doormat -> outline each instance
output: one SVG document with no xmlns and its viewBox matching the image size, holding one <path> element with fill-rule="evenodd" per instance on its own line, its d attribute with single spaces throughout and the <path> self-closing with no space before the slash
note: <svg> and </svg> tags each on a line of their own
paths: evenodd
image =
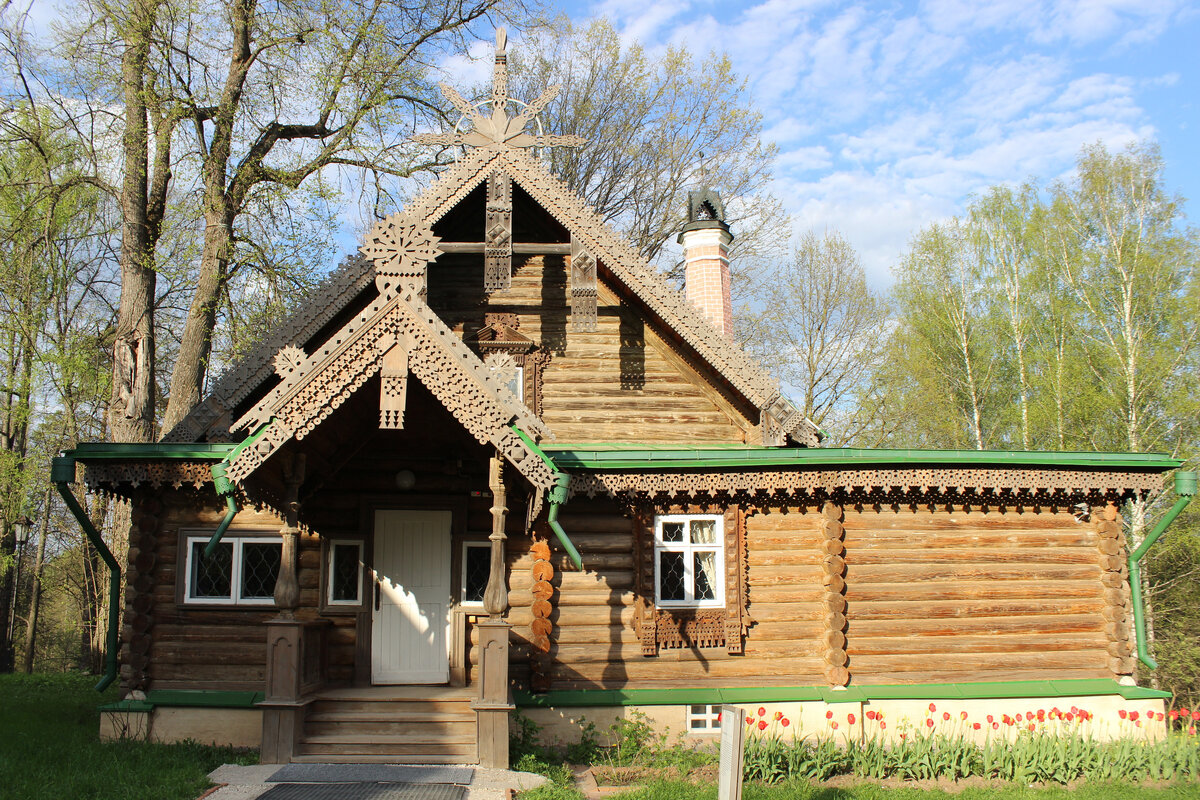
<svg viewBox="0 0 1200 800">
<path fill-rule="evenodd" d="M 440 784 L 370 783 L 287 783 L 276 785 L 260 796 L 258 800 L 464 800 L 468 790 L 463 786 Z"/>
<path fill-rule="evenodd" d="M 474 767 L 371 764 L 336 764 L 304 763 L 285 765 L 271 775 L 267 782 L 282 783 L 347 783 L 356 782 L 422 784 L 450 784 L 469 785 L 474 777 Z"/>
</svg>

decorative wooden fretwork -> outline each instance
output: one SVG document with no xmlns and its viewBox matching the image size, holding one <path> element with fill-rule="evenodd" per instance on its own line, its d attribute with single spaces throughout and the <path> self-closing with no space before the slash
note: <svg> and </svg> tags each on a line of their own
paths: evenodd
<svg viewBox="0 0 1200 800">
<path fill-rule="evenodd" d="M 572 235 L 571 246 L 570 279 L 570 291 L 571 325 L 574 331 L 595 331 L 597 323 L 597 301 L 598 297 L 597 278 L 597 260 L 587 249 L 583 242 Z"/>
<path fill-rule="evenodd" d="M 752 622 L 748 608 L 748 554 L 746 549 L 745 514 L 739 507 L 733 506 L 724 511 L 725 608 L 675 609 L 656 608 L 655 603 L 656 590 L 654 572 L 653 511 L 643 507 L 634 511 L 635 531 L 636 614 L 634 623 L 644 656 L 654 656 L 661 649 L 724 647 L 729 654 L 742 654 L 744 646 L 744 638 Z"/>
<path fill-rule="evenodd" d="M 517 314 L 505 312 L 497 312 L 484 314 L 484 325 L 474 337 L 474 343 L 485 363 L 496 375 L 499 382 L 509 386 L 514 373 L 510 371 L 520 367 L 522 377 L 522 400 L 527 408 L 536 416 L 540 416 L 542 409 L 543 371 L 553 356 L 519 331 L 519 318 Z"/>
<path fill-rule="evenodd" d="M 85 462 L 83 476 L 85 484 L 91 491 L 124 486 L 134 490 L 144 485 L 156 489 L 167 487 L 180 488 L 187 485 L 198 489 L 213 481 L 211 470 L 212 461 L 176 461 L 162 462 L 142 461 L 106 462 Z"/>
<path fill-rule="evenodd" d="M 406 342 L 401 339 L 393 344 L 391 348 L 384 353 L 381 369 L 380 404 L 380 417 L 379 426 L 383 429 L 403 429 L 406 398 L 408 370 L 408 347 Z"/>
<path fill-rule="evenodd" d="M 941 502 L 1016 506 L 1074 502 L 1081 498 L 1118 500 L 1131 496 L 1141 496 L 1162 490 L 1164 475 L 1156 473 L 1075 469 L 958 469 L 950 468 L 894 469 L 863 468 L 859 469 L 660 472 L 608 472 L 572 475 L 570 491 L 573 495 L 643 498 L 652 501 L 706 497 L 745 498 L 753 503 L 787 503 L 794 500 L 811 501 L 825 499 L 836 492 L 855 502 L 892 504 Z"/>
<path fill-rule="evenodd" d="M 551 553 L 548 542 L 544 539 L 535 539 L 529 552 L 533 560 L 531 568 L 531 586 L 532 594 L 530 635 L 529 639 L 531 651 L 531 689 L 536 692 L 547 692 L 551 687 L 552 662 L 549 654 L 551 649 L 551 637 L 554 627 L 551 619 L 555 590 L 553 585 L 554 569 L 550 559 Z"/>
<path fill-rule="evenodd" d="M 1135 665 L 1129 638 L 1129 621 L 1130 599 L 1128 583 L 1129 579 L 1127 563 L 1126 539 L 1123 529 L 1123 523 L 1116 505 L 1110 502 L 1102 506 L 1094 506 L 1090 512 L 1091 524 L 1097 535 L 1097 544 L 1104 600 L 1102 613 L 1105 620 L 1104 628 L 1109 658 L 1109 668 L 1115 678 L 1133 674 Z"/>
<path fill-rule="evenodd" d="M 822 656 L 825 664 L 825 676 L 831 686 L 845 686 L 849 681 L 848 661 L 845 632 L 847 624 L 845 589 L 845 575 L 846 571 L 842 507 L 827 501 L 823 506 L 820 517 L 821 566 L 822 570 L 823 648 Z"/>
<path fill-rule="evenodd" d="M 470 131 L 422 135 L 418 142 L 466 146 L 466 152 L 400 214 L 391 216 L 372 231 L 363 251 L 370 259 L 353 259 L 273 336 L 217 383 L 217 388 L 170 436 L 171 442 L 230 437 L 230 412 L 271 378 L 270 358 L 286 345 L 301 346 L 359 295 L 372 276 L 381 287 L 405 284 L 423 288 L 425 261 L 435 257 L 437 242 L 430 227 L 491 176 L 502 175 L 521 186 L 530 197 L 571 232 L 573 242 L 638 299 L 723 380 L 760 411 L 760 425 L 770 441 L 791 440 L 811 447 L 819 443 L 816 427 L 779 395 L 778 383 L 740 349 L 727 340 L 698 312 L 571 190 L 551 174 L 530 148 L 582 143 L 577 137 L 557 137 L 524 131 L 552 96 L 552 90 L 513 116 L 497 105 L 502 98 L 508 104 L 505 59 L 498 47 L 492 107 L 484 112 L 443 87 L 470 125 Z M 584 324 L 583 304 L 576 315 L 574 304 L 572 315 Z"/>
<path fill-rule="evenodd" d="M 513 206 L 512 208 L 512 181 L 505 173 L 497 172 L 487 178 L 487 190 L 485 224 L 484 290 L 488 292 L 504 290 L 509 288 L 511 280 Z"/>
</svg>

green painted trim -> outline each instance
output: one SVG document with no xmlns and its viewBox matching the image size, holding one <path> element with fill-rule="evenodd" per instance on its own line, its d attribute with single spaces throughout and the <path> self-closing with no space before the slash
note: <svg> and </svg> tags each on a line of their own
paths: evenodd
<svg viewBox="0 0 1200 800">
<path fill-rule="evenodd" d="M 1182 462 L 1164 454 L 1150 453 L 1104 453 L 1013 451 L 786 448 L 770 448 L 739 445 L 689 447 L 667 446 L 577 445 L 543 445 L 558 469 L 617 470 L 673 468 L 731 468 L 781 466 L 794 466 L 798 468 L 853 467 L 881 464 L 963 466 L 1006 468 L 1030 466 L 1064 467 L 1099 470 L 1128 469 L 1163 471 L 1177 468 Z"/>
<path fill-rule="evenodd" d="M 152 459 L 161 460 L 223 460 L 239 445 L 234 443 L 113 443 L 93 442 L 79 444 L 72 450 L 66 452 L 65 456 L 83 462 L 106 460 Z"/>
<path fill-rule="evenodd" d="M 547 523 L 555 534 L 576 569 L 583 569 L 581 556 L 566 532 L 558 521 L 559 510 L 569 497 L 570 476 L 559 470 L 550 457 L 525 432 L 515 425 L 510 425 L 525 445 L 541 459 L 553 473 L 556 485 L 547 491 L 547 498 L 550 505 L 547 515 Z"/>
<path fill-rule="evenodd" d="M 146 693 L 146 703 L 152 706 L 177 707 L 239 708 L 252 708 L 266 698 L 264 692 L 204 690 L 152 690 Z"/>
<path fill-rule="evenodd" d="M 950 684 L 854 686 L 841 690 L 825 687 L 742 687 L 738 688 L 698 687 L 694 688 L 554 691 L 536 695 L 526 691 L 514 691 L 515 704 L 520 707 L 555 707 L 766 703 L 771 702 L 824 702 L 832 704 L 892 699 L 985 699 L 1061 697 L 1119 695 L 1128 700 L 1171 698 L 1171 693 L 1142 687 L 1122 686 L 1112 679 L 1086 680 L 987 682 Z"/>
<path fill-rule="evenodd" d="M 1197 487 L 1197 477 L 1195 472 L 1180 470 L 1175 473 L 1175 489 L 1178 499 L 1137 548 L 1129 554 L 1127 560 L 1129 581 L 1134 617 L 1137 655 L 1140 661 L 1151 670 L 1157 669 L 1158 665 L 1149 652 L 1148 639 L 1145 628 L 1144 602 L 1142 595 L 1140 561 L 1149 549 L 1161 536 L 1182 510 L 1191 502 Z"/>
<path fill-rule="evenodd" d="M 153 704 L 145 701 L 127 699 L 116 702 L 100 706 L 99 709 L 102 712 L 151 712 L 155 707 Z"/>
</svg>

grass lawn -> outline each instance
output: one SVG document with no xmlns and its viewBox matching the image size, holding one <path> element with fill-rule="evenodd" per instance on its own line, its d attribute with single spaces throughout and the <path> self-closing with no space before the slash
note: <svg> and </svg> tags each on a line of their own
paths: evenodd
<svg viewBox="0 0 1200 800">
<path fill-rule="evenodd" d="M 1184 783 L 1159 787 L 1146 787 L 1118 784 L 1093 784 L 1079 786 L 1069 790 L 1065 787 L 1032 788 L 1012 785 L 999 788 L 983 787 L 969 787 L 953 792 L 904 786 L 891 787 L 865 783 L 855 786 L 837 787 L 797 782 L 768 786 L 747 783 L 744 787 L 743 800 L 1182 800 L 1200 797 L 1200 783 Z M 610 800 L 716 800 L 717 790 L 715 785 L 698 786 L 684 782 L 664 782 L 612 796 Z M 579 792 L 559 786 L 547 786 L 519 795 L 522 800 L 580 800 Z"/>
<path fill-rule="evenodd" d="M 211 785 L 205 775 L 221 763 L 257 763 L 257 754 L 190 744 L 165 745 L 136 742 L 100 743 L 98 705 L 117 699 L 113 688 L 101 696 L 94 691 L 95 676 L 55 675 L 0 675 L 0 799 L 22 800 L 193 800 Z"/>
</svg>

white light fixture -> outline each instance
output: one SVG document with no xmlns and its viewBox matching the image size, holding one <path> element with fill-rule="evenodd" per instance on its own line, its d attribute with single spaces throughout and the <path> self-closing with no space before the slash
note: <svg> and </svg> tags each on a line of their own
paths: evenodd
<svg viewBox="0 0 1200 800">
<path fill-rule="evenodd" d="M 31 522 L 27 516 L 22 516 L 15 521 L 13 527 L 16 545 L 21 546 L 25 545 L 29 539 L 29 535 Z"/>
<path fill-rule="evenodd" d="M 415 474 L 410 470 L 405 469 L 396 473 L 395 479 L 396 485 L 399 489 L 407 491 L 412 489 L 415 485 L 416 481 Z"/>
</svg>

